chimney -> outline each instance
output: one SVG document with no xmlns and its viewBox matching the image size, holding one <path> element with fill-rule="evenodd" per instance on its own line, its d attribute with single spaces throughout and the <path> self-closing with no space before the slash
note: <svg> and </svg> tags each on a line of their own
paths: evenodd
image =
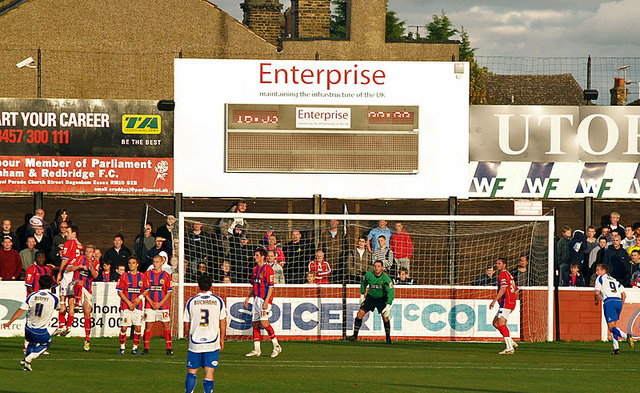
<svg viewBox="0 0 640 393">
<path fill-rule="evenodd" d="M 283 6 L 278 0 L 245 0 L 240 6 L 244 12 L 243 23 L 258 35 L 274 45 L 278 46 L 281 33 L 282 18 L 283 18 L 281 11 Z"/>
<path fill-rule="evenodd" d="M 615 106 L 622 106 L 626 105 L 628 90 L 625 86 L 625 78 L 614 78 L 614 88 L 610 89 L 611 97 L 610 105 Z"/>
<path fill-rule="evenodd" d="M 291 25 L 292 29 L 291 33 L 293 38 L 328 38 L 330 35 L 330 16 L 331 12 L 330 5 L 330 0 L 291 0 Z"/>
</svg>

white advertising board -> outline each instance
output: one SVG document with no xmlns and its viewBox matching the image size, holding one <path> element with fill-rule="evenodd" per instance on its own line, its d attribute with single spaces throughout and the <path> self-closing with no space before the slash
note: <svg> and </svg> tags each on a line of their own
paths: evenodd
<svg viewBox="0 0 640 393">
<path fill-rule="evenodd" d="M 175 191 L 191 197 L 308 197 L 317 194 L 333 198 L 445 198 L 451 196 L 465 198 L 468 194 L 468 119 L 468 64 L 447 62 L 358 62 L 191 59 L 175 59 Z M 338 120 L 314 117 L 294 120 L 289 131 L 294 132 L 300 127 L 305 127 L 308 134 L 321 127 L 343 133 L 347 127 L 358 127 L 350 119 L 350 107 L 416 107 L 418 146 L 417 170 L 410 173 L 263 173 L 259 171 L 236 173 L 225 169 L 225 134 L 228 105 L 275 105 L 318 110 L 332 105 L 340 115 Z M 271 126 L 280 120 L 268 114 L 255 119 Z M 258 145 L 265 142 L 258 139 L 252 142 Z M 369 111 L 370 118 L 379 112 Z"/>
</svg>

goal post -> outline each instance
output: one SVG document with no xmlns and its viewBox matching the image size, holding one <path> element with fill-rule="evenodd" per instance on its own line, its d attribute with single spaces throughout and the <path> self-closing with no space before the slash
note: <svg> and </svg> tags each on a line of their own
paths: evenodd
<svg viewBox="0 0 640 393">
<path fill-rule="evenodd" d="M 240 304 L 249 289 L 248 275 L 253 266 L 253 251 L 257 248 L 273 249 L 271 257 L 275 262 L 277 280 L 273 319 L 287 338 L 309 338 L 328 339 L 342 337 L 353 329 L 353 315 L 358 309 L 359 287 L 358 282 L 363 269 L 371 269 L 374 257 L 385 261 L 386 270 L 392 278 L 401 279 L 401 270 L 420 285 L 396 285 L 396 297 L 392 311 L 392 335 L 400 338 L 434 340 L 490 340 L 499 338 L 499 333 L 489 325 L 496 309 L 489 310 L 488 305 L 495 294 L 495 282 L 490 279 L 483 281 L 481 275 L 499 257 L 505 257 L 510 273 L 518 270 L 518 259 L 523 255 L 528 258 L 527 274 L 521 274 L 517 318 L 510 317 L 519 339 L 531 341 L 554 341 L 554 222 L 552 216 L 502 216 L 290 214 L 196 212 L 182 212 L 178 216 L 178 245 L 179 271 L 177 287 L 178 297 L 172 313 L 178 317 L 178 337 L 185 337 L 182 323 L 185 300 L 198 291 L 195 283 L 200 270 L 212 274 L 216 283 L 214 289 L 226 300 L 230 315 L 230 337 L 248 338 L 247 322 L 249 312 Z M 317 250 L 321 250 L 330 269 L 328 284 L 307 284 L 305 280 L 321 276 L 316 269 Z M 381 335 L 379 315 L 375 312 L 366 320 L 361 337 L 376 339 Z M 368 246 L 387 246 L 396 255 L 378 250 L 368 253 Z M 356 251 L 360 237 L 366 238 L 365 252 Z M 376 230 L 383 219 L 391 232 Z M 396 229 L 395 223 L 402 224 L 402 232 Z M 381 232 L 385 239 L 376 239 Z"/>
</svg>

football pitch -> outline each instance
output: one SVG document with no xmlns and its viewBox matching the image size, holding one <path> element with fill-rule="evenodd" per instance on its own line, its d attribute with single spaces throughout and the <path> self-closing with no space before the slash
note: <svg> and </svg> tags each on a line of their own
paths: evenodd
<svg viewBox="0 0 640 393">
<path fill-rule="evenodd" d="M 261 358 L 247 358 L 243 355 L 252 349 L 251 341 L 235 342 L 229 341 L 220 356 L 220 366 L 216 372 L 215 392 L 499 392 L 618 392 L 637 391 L 637 376 L 640 371 L 640 347 L 632 352 L 625 343 L 621 343 L 621 355 L 611 356 L 611 343 L 522 343 L 514 356 L 496 355 L 503 343 L 397 342 L 390 346 L 380 342 L 360 341 L 356 343 L 333 341 L 283 341 L 283 355 L 274 359 L 270 358 L 271 342 L 263 342 Z M 33 361 L 34 372 L 24 372 L 18 362 L 22 359 L 22 340 L 17 338 L 0 339 L 0 392 L 154 392 L 184 392 L 186 340 L 174 341 L 175 356 L 165 356 L 163 339 L 152 339 L 150 356 L 130 355 L 131 343 L 129 339 L 126 355 L 117 355 L 119 345 L 116 338 L 92 340 L 91 352 L 82 351 L 82 338 L 56 338 L 48 354 Z M 202 369 L 195 392 L 202 392 Z"/>
</svg>

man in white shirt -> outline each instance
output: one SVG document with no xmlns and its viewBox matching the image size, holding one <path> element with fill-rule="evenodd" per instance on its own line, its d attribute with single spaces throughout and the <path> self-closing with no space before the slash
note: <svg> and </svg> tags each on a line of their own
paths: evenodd
<svg viewBox="0 0 640 393">
<path fill-rule="evenodd" d="M 197 381 L 197 372 L 200 367 L 204 367 L 205 373 L 203 384 L 205 393 L 212 393 L 214 385 L 214 371 L 218 366 L 219 352 L 223 350 L 227 324 L 226 319 L 227 314 L 225 305 L 223 300 L 211 292 L 212 278 L 207 275 L 203 275 L 198 278 L 199 293 L 187 301 L 184 314 L 185 329 L 189 332 L 189 337 L 187 365 L 188 371 L 185 382 L 185 392 L 190 393 L 194 391 Z"/>
<path fill-rule="evenodd" d="M 617 355 L 620 353 L 618 340 L 621 338 L 627 341 L 632 350 L 634 347 L 634 341 L 631 334 L 626 333 L 617 328 L 617 324 L 626 296 L 624 292 L 624 287 L 614 278 L 609 275 L 607 265 L 602 264 L 598 264 L 596 268 L 597 279 L 595 285 L 595 303 L 597 306 L 599 299 L 602 300 L 604 314 L 610 333 L 611 331 L 613 342 L 613 350 L 612 355 Z"/>
</svg>

